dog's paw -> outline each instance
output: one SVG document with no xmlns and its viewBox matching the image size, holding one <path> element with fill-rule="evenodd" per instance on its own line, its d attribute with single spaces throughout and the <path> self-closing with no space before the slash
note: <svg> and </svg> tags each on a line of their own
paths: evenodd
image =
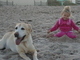
<svg viewBox="0 0 80 60">
<path fill-rule="evenodd" d="M 38 60 L 37 58 L 36 60 Z"/>
<path fill-rule="evenodd" d="M 29 58 L 25 59 L 28 60 L 32 60 Z"/>
<path fill-rule="evenodd" d="M 37 57 L 36 59 L 32 59 L 34 60 L 38 60 Z"/>
</svg>

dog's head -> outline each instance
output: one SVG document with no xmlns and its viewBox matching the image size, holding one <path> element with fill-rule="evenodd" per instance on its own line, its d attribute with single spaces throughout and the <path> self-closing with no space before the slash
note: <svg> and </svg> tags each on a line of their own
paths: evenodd
<svg viewBox="0 0 80 60">
<path fill-rule="evenodd" d="M 26 38 L 24 37 L 26 37 L 30 36 L 28 35 L 31 34 L 32 30 L 32 28 L 30 24 L 20 23 L 18 23 L 17 25 L 16 23 L 14 36 L 16 37 L 16 41 L 15 41 L 17 46 L 18 45 Z"/>
</svg>

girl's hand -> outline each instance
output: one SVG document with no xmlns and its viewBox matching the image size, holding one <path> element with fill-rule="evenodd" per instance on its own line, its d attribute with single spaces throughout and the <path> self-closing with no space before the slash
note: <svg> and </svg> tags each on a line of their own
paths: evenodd
<svg viewBox="0 0 80 60">
<path fill-rule="evenodd" d="M 49 31 L 48 29 L 46 37 L 49 38 L 50 29 Z"/>
<path fill-rule="evenodd" d="M 80 29 L 78 31 L 80 34 Z"/>
<path fill-rule="evenodd" d="M 47 38 L 52 37 L 54 37 L 54 34 L 50 34 L 46 35 Z"/>
<path fill-rule="evenodd" d="M 51 32 L 50 29 L 47 33 L 49 34 Z"/>
</svg>

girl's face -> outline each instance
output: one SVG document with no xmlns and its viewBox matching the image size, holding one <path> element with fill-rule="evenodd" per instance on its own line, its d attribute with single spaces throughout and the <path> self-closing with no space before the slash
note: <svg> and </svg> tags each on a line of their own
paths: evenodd
<svg viewBox="0 0 80 60">
<path fill-rule="evenodd" d="M 65 20 L 69 19 L 70 15 L 70 13 L 65 12 L 62 14 L 62 18 Z"/>
</svg>

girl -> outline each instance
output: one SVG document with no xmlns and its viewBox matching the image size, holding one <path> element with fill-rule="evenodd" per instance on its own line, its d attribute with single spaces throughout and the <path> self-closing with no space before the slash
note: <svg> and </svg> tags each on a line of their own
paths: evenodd
<svg viewBox="0 0 80 60">
<path fill-rule="evenodd" d="M 70 19 L 71 13 L 71 11 L 70 6 L 65 6 L 61 13 L 61 17 L 62 16 L 56 23 L 47 33 L 49 33 L 58 29 L 59 27 L 60 30 L 61 31 L 56 34 L 53 35 L 57 37 L 63 37 L 61 36 L 66 35 L 71 38 L 76 38 L 77 37 L 72 30 L 73 29 L 79 32 L 80 32 L 79 27 L 76 26 L 72 19 Z"/>
</svg>

